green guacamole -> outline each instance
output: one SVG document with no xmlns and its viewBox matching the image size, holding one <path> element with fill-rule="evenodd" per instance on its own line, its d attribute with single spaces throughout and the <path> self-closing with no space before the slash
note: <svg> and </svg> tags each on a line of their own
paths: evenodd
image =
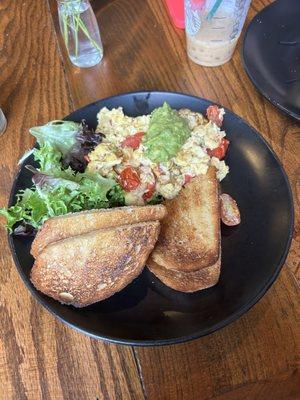
<svg viewBox="0 0 300 400">
<path fill-rule="evenodd" d="M 191 133 L 186 120 L 179 116 L 177 112 L 174 110 L 165 102 L 162 107 L 160 107 L 154 110 L 151 115 L 149 128 L 145 135 L 144 134 L 143 143 L 146 148 L 145 155 L 154 162 L 167 162 L 170 158 L 174 157 L 189 137 Z"/>
</svg>

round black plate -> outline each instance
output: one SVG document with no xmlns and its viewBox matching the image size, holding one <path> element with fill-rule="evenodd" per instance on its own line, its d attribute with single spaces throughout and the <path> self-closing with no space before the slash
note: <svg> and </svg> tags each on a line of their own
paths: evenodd
<svg viewBox="0 0 300 400">
<path fill-rule="evenodd" d="M 10 236 L 11 247 L 17 267 L 25 283 L 38 301 L 63 322 L 91 336 L 122 344 L 145 345 L 154 345 L 178 343 L 205 335 L 221 328 L 238 318 L 259 300 L 275 280 L 287 255 L 291 240 L 293 223 L 293 209 L 291 192 L 286 175 L 276 156 L 261 136 L 243 120 L 226 109 L 224 127 L 231 142 L 226 161 L 230 168 L 230 173 L 222 183 L 222 189 L 233 196 L 238 202 L 242 217 L 242 223 L 236 228 L 224 229 L 222 233 L 222 269 L 220 281 L 215 287 L 192 294 L 183 294 L 166 287 L 145 268 L 142 275 L 121 292 L 106 300 L 85 308 L 79 309 L 61 304 L 35 290 L 29 280 L 29 276 L 33 261 L 29 253 L 31 240 L 27 238 Z M 149 113 L 166 101 L 174 108 L 178 109 L 182 107 L 203 113 L 212 102 L 185 94 L 162 92 L 140 92 L 119 95 L 98 101 L 76 111 L 70 115 L 66 119 L 80 122 L 84 118 L 90 127 L 96 127 L 96 115 L 100 108 L 105 106 L 109 108 L 122 106 L 126 114 L 134 116 Z M 23 167 L 30 159 L 23 164 L 13 186 L 10 203 L 14 202 L 16 191 L 31 186 L 30 172 Z"/>
<path fill-rule="evenodd" d="M 265 8 L 254 17 L 245 34 L 242 54 L 244 62 L 244 66 L 247 73 L 252 82 L 261 93 L 279 109 L 300 121 L 300 11 L 300 0 L 278 0 Z"/>
</svg>

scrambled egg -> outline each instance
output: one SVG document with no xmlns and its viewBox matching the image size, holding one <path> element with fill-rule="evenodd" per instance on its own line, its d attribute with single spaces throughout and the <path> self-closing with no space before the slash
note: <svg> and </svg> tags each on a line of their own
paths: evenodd
<svg viewBox="0 0 300 400">
<path fill-rule="evenodd" d="M 144 204 L 143 195 L 147 192 L 149 185 L 154 185 L 155 192 L 168 199 L 174 198 L 185 184 L 188 178 L 206 173 L 211 164 L 217 168 L 217 176 L 220 181 L 227 175 L 229 168 L 224 162 L 215 157 L 210 157 L 207 153 L 207 149 L 216 149 L 221 143 L 222 138 L 227 135 L 217 125 L 206 120 L 202 114 L 183 109 L 177 111 L 181 117 L 186 119 L 191 130 L 191 134 L 175 157 L 164 163 L 155 163 L 145 156 L 145 147 L 141 142 L 137 148 L 125 147 L 121 144 L 124 139 L 139 132 L 147 132 L 150 121 L 150 115 L 145 115 L 133 118 L 125 115 L 123 109 L 119 108 L 110 110 L 106 108 L 101 109 L 97 116 L 98 120 L 97 131 L 105 135 L 102 142 L 89 155 L 90 161 L 88 165 L 88 171 L 97 172 L 102 175 L 116 178 L 125 166 L 131 166 L 140 174 L 140 186 L 126 194 L 126 204 Z"/>
<path fill-rule="evenodd" d="M 105 142 L 95 148 L 93 152 L 91 152 L 89 156 L 90 160 L 89 166 L 89 170 L 95 172 L 99 172 L 103 176 L 107 176 L 112 172 L 112 168 L 122 163 L 123 158 L 122 154 L 115 145 L 111 143 Z"/>
<path fill-rule="evenodd" d="M 125 137 L 135 134 L 137 132 L 146 132 L 148 129 L 150 121 L 150 115 L 146 115 L 135 117 L 130 117 L 125 115 L 121 107 L 109 110 L 104 106 L 97 115 L 98 124 L 96 132 L 100 132 L 105 135 L 103 142 L 109 142 L 118 145 L 123 141 Z"/>
</svg>

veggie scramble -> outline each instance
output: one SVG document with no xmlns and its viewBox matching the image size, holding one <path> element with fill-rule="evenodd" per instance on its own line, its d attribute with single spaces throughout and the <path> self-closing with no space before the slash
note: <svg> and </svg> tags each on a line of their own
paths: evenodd
<svg viewBox="0 0 300 400">
<path fill-rule="evenodd" d="M 222 159 L 225 155 L 229 142 L 225 139 L 226 133 L 219 128 L 223 120 L 224 110 L 214 106 L 210 106 L 207 111 L 207 120 L 202 114 L 186 109 L 174 110 L 165 102 L 162 107 L 155 109 L 152 114 L 135 117 L 126 116 L 121 107 L 110 110 L 103 108 L 98 114 L 98 124 L 96 132 L 101 132 L 104 136 L 102 142 L 89 154 L 87 170 L 118 181 L 125 192 L 125 204 L 130 205 L 143 205 L 157 195 L 167 199 L 172 199 L 178 194 L 182 187 L 194 177 L 200 174 L 206 174 L 209 166 L 214 165 L 217 170 L 217 176 L 220 181 L 227 175 L 229 168 Z"/>
<path fill-rule="evenodd" d="M 85 210 L 132 205 L 155 204 L 175 197 L 183 187 L 195 176 L 206 173 L 210 165 L 216 166 L 218 179 L 222 180 L 227 174 L 229 169 L 223 160 L 229 144 L 225 132 L 220 129 L 223 121 L 224 110 L 214 105 L 208 107 L 205 117 L 200 113 L 185 109 L 175 110 L 165 103 L 150 114 L 136 117 L 126 116 L 121 107 L 110 110 L 103 108 L 98 112 L 98 125 L 95 133 L 83 122 L 79 123 L 71 121 L 52 121 L 42 126 L 31 128 L 30 133 L 36 138 L 38 146 L 24 154 L 19 164 L 32 155 L 36 164 L 25 165 L 32 173 L 32 187 L 18 192 L 15 204 L 8 208 L 0 208 L 0 214 L 6 218 L 6 225 L 10 232 L 23 235 L 30 235 L 35 233 L 47 219 L 59 215 Z"/>
</svg>

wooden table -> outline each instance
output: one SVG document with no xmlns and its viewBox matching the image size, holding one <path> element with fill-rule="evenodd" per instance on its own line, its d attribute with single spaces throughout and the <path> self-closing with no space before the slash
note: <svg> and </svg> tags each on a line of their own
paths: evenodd
<svg viewBox="0 0 300 400">
<path fill-rule="evenodd" d="M 296 212 L 296 224 L 293 244 L 280 276 L 264 298 L 245 315 L 233 324 L 207 337 L 185 344 L 155 348 L 136 348 L 113 345 L 89 338 L 63 325 L 41 307 L 29 294 L 17 272 L 9 252 L 5 230 L 1 226 L 0 245 L 0 302 L 1 312 L 0 335 L 0 399 L 84 399 L 130 399 L 263 400 L 300 399 L 300 392 L 298 367 L 299 353 L 299 293 L 296 280 L 300 278 L 299 259 L 299 179 L 300 125 L 277 110 L 256 91 L 244 72 L 239 51 L 236 51 L 232 61 L 218 68 L 202 68 L 188 61 L 186 54 L 184 32 L 173 28 L 161 0 L 136 0 L 94 1 L 93 6 L 98 17 L 105 48 L 105 56 L 101 65 L 86 70 L 73 67 L 66 58 L 59 35 L 55 1 L 27 0 L 0 0 L 0 104 L 8 117 L 8 129 L 0 139 L 0 205 L 6 205 L 18 158 L 34 143 L 28 132 L 29 127 L 62 117 L 71 111 L 97 99 L 127 91 L 155 89 L 186 92 L 208 98 L 233 110 L 256 128 L 266 138 L 277 153 L 287 172 L 293 189 Z M 253 0 L 247 22 L 270 0 Z"/>
</svg>

